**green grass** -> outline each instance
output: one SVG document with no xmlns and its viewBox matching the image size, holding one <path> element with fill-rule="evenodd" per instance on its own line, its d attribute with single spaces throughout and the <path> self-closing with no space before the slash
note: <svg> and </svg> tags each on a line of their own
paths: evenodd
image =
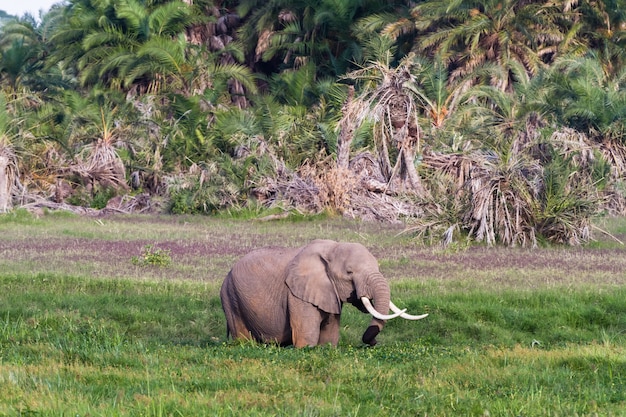
<svg viewBox="0 0 626 417">
<path fill-rule="evenodd" d="M 369 416 L 593 416 L 626 416 L 626 268 L 621 260 L 625 249 L 607 248 L 525 251 L 497 249 L 444 253 L 432 248 L 419 248 L 408 238 L 396 238 L 397 230 L 336 220 L 259 223 L 239 220 L 200 218 L 130 218 L 93 219 L 47 216 L 37 220 L 21 214 L 9 221 L 0 216 L 0 415 L 87 416 Z M 297 349 L 227 341 L 219 297 L 220 282 L 235 254 L 265 242 L 301 242 L 321 236 L 367 242 L 380 259 L 383 272 L 390 278 L 393 299 L 411 313 L 430 312 L 428 319 L 417 322 L 391 320 L 378 338 L 379 344 L 373 348 L 362 347 L 359 339 L 369 319 L 349 305 L 344 310 L 339 348 Z M 189 254 L 172 251 L 172 263 L 166 267 L 132 265 L 131 258 L 142 250 L 147 242 L 189 250 Z M 68 253 L 57 246 L 81 233 L 80 244 L 89 248 Z M 111 241 L 137 249 L 113 254 Z M 27 242 L 48 239 L 51 243 L 31 249 Z M 94 254 L 100 244 L 109 249 L 108 253 Z M 481 268 L 484 256 L 493 260 Z M 222 243 L 230 245 L 225 252 L 220 249 Z"/>
</svg>

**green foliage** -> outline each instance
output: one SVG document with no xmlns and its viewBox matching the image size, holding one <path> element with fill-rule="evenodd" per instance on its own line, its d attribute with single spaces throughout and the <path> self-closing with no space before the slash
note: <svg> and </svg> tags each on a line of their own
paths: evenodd
<svg viewBox="0 0 626 417">
<path fill-rule="evenodd" d="M 154 247 L 154 245 L 146 245 L 143 249 L 142 254 L 138 256 L 133 256 L 131 259 L 131 264 L 139 266 L 149 266 L 166 267 L 171 264 L 171 260 L 170 251 Z"/>
<path fill-rule="evenodd" d="M 116 0 L 110 3 L 93 0 L 82 0 L 79 7 L 70 9 L 66 18 L 61 22 L 59 30 L 54 33 L 51 40 L 56 47 L 51 58 L 67 69 L 75 70 L 82 85 L 91 86 L 102 84 L 112 89 L 128 88 L 139 85 L 145 88 L 159 90 L 164 78 L 172 77 L 175 81 L 184 76 L 184 45 L 178 37 L 191 24 L 191 8 L 182 2 L 176 1 L 146 4 L 132 0 Z M 64 49 L 63 44 L 72 45 Z"/>
<path fill-rule="evenodd" d="M 30 212 L 25 209 L 15 209 L 0 215 L 0 224 L 24 224 L 24 225 L 37 223 L 36 219 Z"/>
<path fill-rule="evenodd" d="M 350 69 L 352 64 L 360 60 L 363 54 L 361 46 L 352 32 L 352 24 L 360 18 L 369 14 L 395 10 L 405 3 L 396 1 L 390 2 L 376 0 L 365 2 L 354 0 L 337 1 L 333 0 L 318 0 L 307 3 L 289 2 L 280 1 L 276 3 L 244 0 L 237 3 L 238 11 L 243 21 L 242 27 L 238 31 L 247 53 L 255 56 L 255 60 L 266 65 L 265 73 L 270 74 L 297 69 L 304 64 L 311 64 L 315 69 L 315 78 L 335 77 Z"/>
<path fill-rule="evenodd" d="M 0 147 L 8 146 L 12 144 L 11 126 L 13 119 L 12 115 L 9 110 L 6 95 L 2 92 L 0 92 Z"/>
<path fill-rule="evenodd" d="M 84 184 L 103 171 L 101 166 L 78 179 L 75 173 L 98 139 L 111 140 L 109 149 L 119 160 L 118 175 L 126 169 L 138 180 L 133 186 L 158 196 L 169 194 L 172 213 L 211 213 L 245 207 L 251 190 L 277 178 L 283 166 L 292 172 L 334 157 L 341 121 L 353 123 L 352 151 L 374 150 L 384 137 L 390 139 L 381 150 L 383 165 L 402 154 L 398 133 L 388 129 L 391 115 L 372 111 L 382 103 L 397 111 L 392 91 L 403 91 L 415 98 L 416 118 L 415 154 L 407 158 L 419 166 L 427 153 L 466 153 L 478 157 L 494 151 L 496 159 L 507 161 L 509 149 L 536 147 L 539 136 L 550 142 L 565 129 L 581 134 L 581 143 L 591 148 L 597 163 L 582 166 L 573 158 L 557 176 L 551 159 L 529 153 L 545 166 L 550 190 L 543 193 L 524 232 L 542 229 L 552 241 L 577 241 L 562 236 L 567 229 L 585 224 L 597 208 L 622 215 L 626 210 L 622 179 L 626 173 L 624 16 L 620 2 L 575 2 L 564 6 L 552 3 L 481 0 L 472 2 L 352 0 L 274 1 L 243 0 L 224 3 L 200 0 L 191 5 L 181 1 L 75 0 L 56 6 L 38 20 L 31 16 L 4 21 L 0 29 L 0 88 L 7 93 L 7 105 L 0 105 L 0 141 L 10 143 L 19 160 L 19 177 L 26 189 L 47 196 L 60 176 Z M 356 84 L 358 96 L 371 98 L 360 115 L 346 118 L 346 92 L 336 82 L 354 83 L 344 76 L 358 66 L 383 69 L 382 79 L 394 74 L 390 90 L 374 95 L 371 80 Z M 427 184 L 429 214 L 442 214 L 430 228 L 448 230 L 468 217 L 448 198 L 438 208 L 436 198 L 448 184 Z M 69 202 L 102 208 L 108 195 L 90 190 L 77 192 Z M 401 161 L 382 168 L 387 173 L 397 164 L 396 181 L 408 172 L 417 184 L 412 164 Z M 507 201 L 527 201 L 528 187 L 517 186 L 508 191 Z M 493 234 L 498 242 L 515 242 L 505 231 Z M 557 238 L 548 236 L 551 230 L 559 230 Z M 123 174 L 115 179 L 124 188 Z"/>
<path fill-rule="evenodd" d="M 77 206 L 94 208 L 95 209 L 101 209 L 105 208 L 109 200 L 118 193 L 112 188 L 98 188 L 94 193 L 88 192 L 82 188 L 75 190 L 71 196 L 67 198 L 67 203 Z"/>
<path fill-rule="evenodd" d="M 554 66 L 550 68 L 546 82 L 548 96 L 545 101 L 544 108 L 558 123 L 587 134 L 591 138 L 599 141 L 616 137 L 623 141 L 624 128 L 623 121 L 626 110 L 626 95 L 623 88 L 626 83 L 626 75 L 623 70 L 616 73 L 608 72 L 601 61 L 592 55 L 581 58 L 575 57 L 565 57 L 557 61 Z"/>
<path fill-rule="evenodd" d="M 556 156 L 553 161 L 544 167 L 544 181 L 542 205 L 537 221 L 539 232 L 552 241 L 559 243 L 571 242 L 575 244 L 579 241 L 587 241 L 589 237 L 590 220 L 599 210 L 598 197 L 593 186 L 583 178 L 572 175 L 572 170 L 567 168 L 568 161 Z"/>
<path fill-rule="evenodd" d="M 210 214 L 223 209 L 234 206 L 240 198 L 240 189 L 234 181 L 233 172 L 222 169 L 216 164 L 203 164 L 192 166 L 188 174 L 180 175 L 169 180 L 168 189 L 170 200 L 169 211 L 173 214 Z M 227 162 L 224 166 L 228 166 Z"/>
<path fill-rule="evenodd" d="M 105 208 L 109 200 L 117 194 L 114 188 L 104 188 L 99 190 L 95 193 L 91 202 L 91 207 L 97 209 L 101 209 Z"/>
</svg>

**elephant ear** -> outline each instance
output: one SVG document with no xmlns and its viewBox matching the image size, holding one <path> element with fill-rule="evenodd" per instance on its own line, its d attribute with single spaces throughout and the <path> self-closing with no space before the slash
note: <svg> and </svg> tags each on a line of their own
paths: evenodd
<svg viewBox="0 0 626 417">
<path fill-rule="evenodd" d="M 286 283 L 293 295 L 316 306 L 326 312 L 333 314 L 341 314 L 341 302 L 336 289 L 327 272 L 328 255 L 337 244 L 337 242 L 326 240 L 315 240 L 301 250 L 288 265 L 286 274 Z"/>
</svg>

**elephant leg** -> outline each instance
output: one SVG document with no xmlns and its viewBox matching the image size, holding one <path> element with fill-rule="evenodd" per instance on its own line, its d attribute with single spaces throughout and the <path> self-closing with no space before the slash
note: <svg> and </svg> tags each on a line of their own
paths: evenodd
<svg viewBox="0 0 626 417">
<path fill-rule="evenodd" d="M 227 325 L 227 336 L 229 336 L 233 339 L 248 339 L 252 338 L 250 331 L 241 317 L 237 305 L 229 297 L 222 297 L 222 303 L 225 314 Z"/>
<path fill-rule="evenodd" d="M 227 314 L 227 332 L 229 336 L 233 339 L 251 339 L 252 337 L 251 333 L 242 319 L 236 315 L 232 314 Z"/>
<path fill-rule="evenodd" d="M 340 314 L 328 314 L 328 317 L 322 322 L 321 327 L 319 341 L 319 345 L 331 344 L 336 347 L 339 341 L 340 325 Z"/>
<path fill-rule="evenodd" d="M 324 318 L 317 307 L 290 294 L 288 302 L 290 324 L 292 332 L 292 342 L 295 347 L 299 347 L 314 346 L 318 345 L 320 337 L 320 330 L 321 324 Z"/>
<path fill-rule="evenodd" d="M 240 318 L 236 317 L 233 319 L 232 328 L 230 328 L 232 339 L 252 339 L 252 335 L 251 332 Z"/>
</svg>

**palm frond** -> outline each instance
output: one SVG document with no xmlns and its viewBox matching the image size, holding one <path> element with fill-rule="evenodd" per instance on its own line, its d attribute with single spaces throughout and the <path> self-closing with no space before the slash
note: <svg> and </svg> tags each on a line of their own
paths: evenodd
<svg viewBox="0 0 626 417">
<path fill-rule="evenodd" d="M 188 5 L 181 1 L 173 1 L 164 4 L 151 11 L 149 18 L 150 26 L 155 35 L 160 36 L 175 36 L 185 29 L 188 24 L 189 24 L 191 15 L 191 9 Z"/>
<path fill-rule="evenodd" d="M 132 33 L 141 34 L 146 38 L 150 35 L 144 31 L 147 29 L 144 26 L 147 21 L 147 10 L 145 6 L 134 0 L 119 0 L 114 3 L 116 16 L 124 21 Z"/>
<path fill-rule="evenodd" d="M 389 25 L 393 25 L 396 21 L 397 17 L 395 14 L 385 13 L 375 13 L 364 17 L 355 22 L 352 32 L 353 30 L 353 35 L 359 39 L 363 39 L 368 36 L 377 33 L 385 28 Z"/>
<path fill-rule="evenodd" d="M 248 67 L 237 64 L 219 64 L 211 67 L 214 78 L 230 79 L 234 79 L 243 85 L 247 91 L 253 94 L 257 93 L 257 87 L 255 81 L 256 80 L 255 76 Z"/>
</svg>

